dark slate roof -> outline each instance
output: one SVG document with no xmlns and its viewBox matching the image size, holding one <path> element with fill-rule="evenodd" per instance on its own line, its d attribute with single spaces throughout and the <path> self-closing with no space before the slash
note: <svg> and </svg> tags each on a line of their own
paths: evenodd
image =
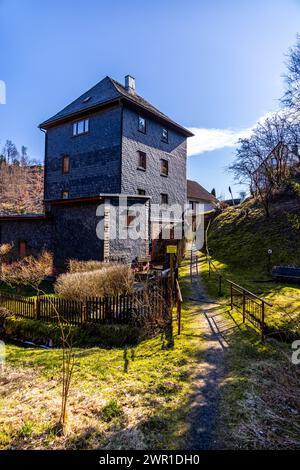
<svg viewBox="0 0 300 470">
<path fill-rule="evenodd" d="M 187 195 L 188 199 L 200 199 L 209 202 L 217 202 L 217 199 L 196 181 L 188 180 L 187 181 Z"/>
<path fill-rule="evenodd" d="M 120 100 L 138 107 L 154 115 L 161 120 L 175 127 L 185 135 L 190 136 L 194 135 L 190 131 L 180 125 L 161 112 L 142 97 L 136 93 L 132 93 L 126 90 L 125 87 L 115 80 L 107 76 L 93 87 L 67 106 L 61 111 L 39 125 L 40 128 L 46 128 L 68 118 L 73 118 L 79 114 L 83 114 L 88 111 L 99 108 L 107 104 L 115 102 Z"/>
</svg>

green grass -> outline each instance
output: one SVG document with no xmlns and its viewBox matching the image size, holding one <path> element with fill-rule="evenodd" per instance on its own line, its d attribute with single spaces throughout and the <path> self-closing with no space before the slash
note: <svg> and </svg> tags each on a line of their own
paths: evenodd
<svg viewBox="0 0 300 470">
<path fill-rule="evenodd" d="M 214 264 L 224 277 L 233 281 L 273 304 L 273 308 L 267 308 L 266 323 L 271 328 L 295 336 L 299 334 L 300 312 L 300 285 L 278 283 L 272 282 L 271 276 L 268 270 L 268 258 L 267 251 L 270 247 L 273 251 L 271 265 L 300 265 L 300 230 L 289 222 L 290 211 L 300 212 L 300 201 L 284 201 L 271 205 L 271 219 L 266 219 L 263 210 L 258 206 L 249 202 L 244 205 L 226 210 L 213 221 L 209 231 L 209 247 Z M 211 279 L 206 280 L 208 288 L 213 295 L 217 295 L 217 278 L 212 274 Z M 225 283 L 223 287 L 223 295 L 229 299 L 229 286 Z M 202 259 L 203 275 L 208 278 L 207 267 Z"/>
<path fill-rule="evenodd" d="M 229 290 L 223 284 L 223 296 L 219 298 L 217 278 L 213 275 L 209 276 L 206 258 L 201 257 L 201 276 L 209 296 L 219 304 L 219 310 L 228 320 L 232 326 L 224 335 L 228 344 L 225 354 L 225 375 L 220 388 L 220 399 L 217 430 L 220 442 L 226 447 L 232 449 L 300 449 L 300 435 L 297 418 L 300 406 L 299 394 L 294 394 L 299 385 L 300 375 L 299 366 L 293 365 L 291 361 L 292 350 L 290 345 L 268 338 L 266 342 L 262 344 L 260 333 L 247 322 L 243 324 L 241 313 L 235 310 L 231 311 L 229 305 Z M 248 278 L 238 270 L 229 270 L 228 266 L 216 261 L 216 266 L 227 276 L 251 287 L 251 273 Z M 275 321 L 269 315 L 268 321 Z"/>
<path fill-rule="evenodd" d="M 33 287 L 29 286 L 20 286 L 20 288 L 14 287 L 8 284 L 6 284 L 2 282 L 0 282 L 0 290 L 11 294 L 17 294 L 27 297 L 32 298 L 36 298 L 37 296 L 36 290 Z M 54 286 L 53 282 L 47 281 L 43 281 L 40 286 L 40 290 L 46 295 L 54 295 Z"/>
<path fill-rule="evenodd" d="M 243 325 L 241 313 L 229 308 L 230 286 L 223 282 L 221 298 L 218 293 L 218 277 L 214 274 L 209 275 L 206 259 L 203 255 L 201 261 L 201 274 L 209 296 L 220 304 L 220 311 L 236 325 L 228 334 L 229 346 L 225 355 L 225 363 L 226 373 L 221 388 L 219 431 L 220 438 L 229 448 L 240 449 L 300 449 L 300 437 L 298 419 L 300 404 L 299 395 L 294 392 L 299 387 L 300 373 L 299 367 L 291 363 L 291 345 L 268 338 L 262 345 L 259 333 L 247 322 Z M 268 267 L 267 249 L 273 249 L 272 265 L 300 265 L 299 227 L 294 222 L 295 217 L 288 217 L 292 213 L 299 214 L 299 201 L 293 201 L 280 201 L 271 206 L 271 216 L 268 221 L 259 206 L 249 202 L 240 207 L 230 208 L 217 217 L 211 225 L 209 235 L 209 247 L 215 266 L 224 277 L 242 286 L 272 303 L 274 308 L 266 308 L 266 322 L 269 327 L 299 338 L 300 302 L 300 286 L 271 282 Z"/>
<path fill-rule="evenodd" d="M 143 342 L 131 349 L 107 349 L 101 348 L 75 349 L 76 358 L 69 404 L 69 432 L 66 439 L 56 435 L 55 426 L 60 412 L 60 377 L 62 352 L 56 349 L 48 350 L 37 348 L 26 348 L 11 344 L 6 345 L 6 375 L 0 381 L 1 396 L 0 401 L 0 448 L 101 448 L 105 446 L 111 448 L 119 448 L 174 449 L 179 447 L 186 432 L 185 418 L 189 407 L 189 398 L 191 391 L 191 374 L 200 354 L 199 348 L 202 343 L 202 334 L 192 308 L 185 302 L 182 312 L 183 332 L 177 337 L 177 326 L 175 316 L 172 338 L 169 332 Z M 187 298 L 189 291 L 189 283 L 186 277 L 188 268 L 184 267 L 181 271 L 181 284 L 183 293 Z"/>
</svg>

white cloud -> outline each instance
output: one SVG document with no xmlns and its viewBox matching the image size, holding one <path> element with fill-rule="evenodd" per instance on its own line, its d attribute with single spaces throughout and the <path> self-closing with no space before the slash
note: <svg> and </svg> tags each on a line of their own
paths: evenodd
<svg viewBox="0 0 300 470">
<path fill-rule="evenodd" d="M 263 121 L 268 117 L 270 117 L 275 113 L 269 112 L 258 119 L 255 125 L 248 128 L 240 129 L 229 129 L 207 128 L 188 128 L 194 135 L 194 137 L 189 138 L 187 151 L 189 156 L 197 155 L 206 152 L 221 149 L 227 147 L 235 147 L 240 138 L 246 138 L 250 136 L 256 124 Z"/>
</svg>

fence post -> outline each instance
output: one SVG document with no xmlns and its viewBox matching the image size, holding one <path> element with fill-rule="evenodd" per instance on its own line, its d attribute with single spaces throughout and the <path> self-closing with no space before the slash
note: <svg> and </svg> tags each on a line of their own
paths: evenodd
<svg viewBox="0 0 300 470">
<path fill-rule="evenodd" d="M 265 339 L 265 304 L 262 300 L 262 310 L 261 327 L 261 339 L 263 343 Z"/>
<path fill-rule="evenodd" d="M 245 310 L 246 306 L 245 301 L 246 303 L 246 297 L 245 290 L 243 290 L 243 323 L 245 323 Z"/>
<path fill-rule="evenodd" d="M 231 306 L 231 310 L 233 310 L 233 287 L 231 282 L 230 285 L 230 290 Z"/>
<path fill-rule="evenodd" d="M 181 331 L 181 302 L 179 298 L 177 301 L 177 310 L 178 326 L 178 335 L 180 335 Z"/>
<path fill-rule="evenodd" d="M 40 318 L 40 299 L 38 294 L 36 301 L 36 319 L 39 320 Z"/>
</svg>

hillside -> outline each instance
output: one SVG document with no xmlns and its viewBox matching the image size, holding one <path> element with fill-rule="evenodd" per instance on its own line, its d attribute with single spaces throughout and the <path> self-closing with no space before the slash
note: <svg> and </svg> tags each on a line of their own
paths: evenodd
<svg viewBox="0 0 300 470">
<path fill-rule="evenodd" d="M 300 265 L 300 198 L 283 196 L 271 203 L 270 209 L 270 217 L 266 218 L 263 208 L 257 203 L 251 200 L 237 207 L 229 207 L 212 222 L 209 233 L 209 245 L 214 257 L 220 261 L 242 269 L 254 268 L 262 272 L 266 271 L 268 266 L 268 259 L 267 250 L 272 248 L 272 264 Z"/>
<path fill-rule="evenodd" d="M 43 167 L 40 165 L 30 165 L 10 164 L 2 163 L 0 167 L 0 215 L 6 215 L 28 213 L 39 213 L 43 212 L 43 206 L 44 190 L 43 192 L 44 176 Z"/>
<path fill-rule="evenodd" d="M 300 266 L 300 198 L 285 193 L 272 202 L 270 208 L 270 217 L 266 218 L 265 213 L 258 203 L 250 200 L 237 207 L 228 208 L 214 219 L 210 227 L 208 239 L 209 248 L 215 265 L 222 273 L 224 277 L 237 283 L 270 301 L 274 306 L 268 310 L 266 322 L 269 327 L 293 338 L 299 335 L 300 295 L 299 285 L 273 282 L 269 271 L 267 250 L 272 249 L 271 267 L 275 265 L 287 265 Z M 206 262 L 203 268 L 209 288 L 215 295 L 217 289 L 216 276 L 208 277 Z M 229 297 L 229 289 L 224 282 L 223 295 Z"/>
</svg>

